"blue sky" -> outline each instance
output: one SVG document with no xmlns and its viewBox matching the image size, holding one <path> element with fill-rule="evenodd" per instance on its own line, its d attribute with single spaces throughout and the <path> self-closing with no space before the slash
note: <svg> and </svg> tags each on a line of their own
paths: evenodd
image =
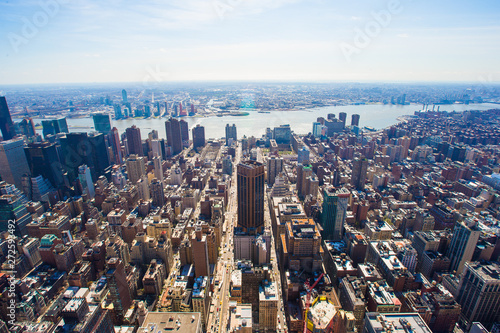
<svg viewBox="0 0 500 333">
<path fill-rule="evenodd" d="M 0 0 L 0 84 L 84 82 L 144 82 L 198 80 L 269 80 L 410 82 L 415 81 L 446 81 L 457 82 L 500 81 L 500 4 L 499 0 L 469 1 L 386 0 L 382 1 L 296 0 L 100 0 Z"/>
</svg>

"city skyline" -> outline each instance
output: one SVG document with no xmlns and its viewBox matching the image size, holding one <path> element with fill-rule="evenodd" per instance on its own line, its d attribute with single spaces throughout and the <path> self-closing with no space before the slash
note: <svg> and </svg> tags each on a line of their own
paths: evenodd
<svg viewBox="0 0 500 333">
<path fill-rule="evenodd" d="M 0 67 L 0 84 L 131 82 L 155 83 L 174 81 L 216 81 L 237 80 L 262 81 L 471 82 L 494 83 L 500 81 L 497 58 L 499 36 L 498 15 L 499 3 L 492 1 L 473 3 L 463 1 L 432 3 L 428 1 L 366 1 L 354 4 L 313 1 L 284 0 L 269 2 L 259 0 L 251 1 L 222 0 L 204 1 L 170 1 L 163 5 L 154 0 L 135 4 L 124 1 L 113 1 L 102 4 L 92 0 L 86 1 L 47 0 L 40 2 L 0 3 L 1 33 L 2 63 Z"/>
</svg>

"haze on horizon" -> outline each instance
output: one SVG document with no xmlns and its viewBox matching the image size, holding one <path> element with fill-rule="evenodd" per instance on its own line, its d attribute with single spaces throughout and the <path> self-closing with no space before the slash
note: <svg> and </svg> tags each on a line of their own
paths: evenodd
<svg viewBox="0 0 500 333">
<path fill-rule="evenodd" d="M 0 85 L 52 83 L 207 81 L 235 80 L 240 81 L 373 81 L 406 82 L 470 82 L 493 83 L 500 82 L 500 2 L 493 0 L 474 2 L 469 1 L 391 0 L 362 0 L 354 2 L 319 0 L 147 0 L 143 1 L 113 0 L 102 2 L 95 0 L 28 0 L 22 2 L 12 1 L 0 3 L 0 56 Z"/>
</svg>

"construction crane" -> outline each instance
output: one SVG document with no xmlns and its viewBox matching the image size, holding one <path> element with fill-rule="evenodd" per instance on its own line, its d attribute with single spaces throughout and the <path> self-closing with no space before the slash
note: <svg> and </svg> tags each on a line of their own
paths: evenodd
<svg viewBox="0 0 500 333">
<path fill-rule="evenodd" d="M 309 309 L 310 303 L 310 296 L 311 292 L 323 277 L 324 275 L 324 273 L 322 273 L 310 288 L 309 285 L 308 281 L 306 281 L 306 293 L 307 291 L 306 298 L 306 308 L 304 314 L 304 328 L 303 332 L 306 333 L 307 333 L 307 313 Z"/>
</svg>

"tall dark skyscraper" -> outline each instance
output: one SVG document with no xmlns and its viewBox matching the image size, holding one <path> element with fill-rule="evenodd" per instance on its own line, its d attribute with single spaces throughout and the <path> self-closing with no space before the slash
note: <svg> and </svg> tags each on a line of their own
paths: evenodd
<svg viewBox="0 0 500 333">
<path fill-rule="evenodd" d="M 481 230 L 475 225 L 467 225 L 463 222 L 457 222 L 453 231 L 453 236 L 446 255 L 451 260 L 449 271 L 456 271 L 459 275 L 464 268 L 465 263 L 471 260 L 479 238 L 481 234 Z"/>
<path fill-rule="evenodd" d="M 182 140 L 180 123 L 176 118 L 171 118 L 165 122 L 166 133 L 167 141 L 167 145 L 171 147 L 173 155 L 179 154 L 182 150 Z"/>
<path fill-rule="evenodd" d="M 64 183 L 64 177 L 63 179 L 64 172 L 55 143 L 45 142 L 39 143 L 31 143 L 26 147 L 24 149 L 30 170 L 33 177 L 40 175 L 49 180 L 54 187 L 56 187 Z"/>
<path fill-rule="evenodd" d="M 14 126 L 6 100 L 6 98 L 2 96 L 0 96 L 0 129 L 2 134 L 3 140 L 8 140 L 12 139 L 16 135 Z"/>
<path fill-rule="evenodd" d="M 188 124 L 185 120 L 181 120 L 179 121 L 180 125 L 181 134 L 182 142 L 190 141 L 189 140 L 189 129 Z"/>
<path fill-rule="evenodd" d="M 57 118 L 59 119 L 43 120 L 42 119 L 43 133 L 44 137 L 48 135 L 53 135 L 61 133 L 69 133 L 66 118 Z"/>
<path fill-rule="evenodd" d="M 225 132 L 226 136 L 226 145 L 229 145 L 231 139 L 234 141 L 238 140 L 237 139 L 237 132 L 235 124 L 234 124 L 231 126 L 228 125 L 230 124 L 226 124 Z"/>
<path fill-rule="evenodd" d="M 30 171 L 24 151 L 24 141 L 21 137 L 0 142 L 0 175 L 2 179 L 10 184 L 15 185 L 18 189 L 22 189 L 22 183 L 21 179 L 23 175 L 29 175 Z"/>
<path fill-rule="evenodd" d="M 68 173 L 69 180 L 72 181 L 78 176 L 78 166 L 85 164 L 90 168 L 94 183 L 99 176 L 103 174 L 105 170 L 109 165 L 107 150 L 103 134 L 94 132 L 89 133 L 83 132 L 78 133 L 70 133 L 66 134 L 66 137 L 61 138 L 61 162 Z"/>
<path fill-rule="evenodd" d="M 20 133 L 19 134 L 25 135 L 29 138 L 35 136 L 36 132 L 34 123 L 32 119 L 33 118 L 24 118 L 19 124 Z"/>
<path fill-rule="evenodd" d="M 264 223 L 264 193 L 265 169 L 263 164 L 256 161 L 248 160 L 237 165 L 237 186 L 238 208 L 238 227 L 242 228 L 245 233 L 252 234 L 260 233 L 263 231 Z"/>
<path fill-rule="evenodd" d="M 141 136 L 140 129 L 134 125 L 131 127 L 126 129 L 127 145 L 128 143 L 129 154 L 135 154 L 139 156 L 143 156 L 143 150 Z"/>
<path fill-rule="evenodd" d="M 345 127 L 347 116 L 348 115 L 344 112 L 340 112 L 339 115 L 339 121 L 340 119 L 343 123 L 344 127 Z"/>
<path fill-rule="evenodd" d="M 339 241 L 343 238 L 344 230 L 344 224 L 347 213 L 347 208 L 350 194 L 348 190 L 344 188 L 337 190 L 332 186 L 325 188 L 323 198 L 324 196 L 321 217 L 321 225 L 323 229 L 322 236 L 324 239 L 329 240 Z"/>
<path fill-rule="evenodd" d="M 99 113 L 93 115 L 94 126 L 96 131 L 104 134 L 108 134 L 111 130 L 111 122 L 109 114 Z"/>
<path fill-rule="evenodd" d="M 118 131 L 116 127 L 112 127 L 114 128 L 111 130 L 112 134 L 111 137 L 112 147 L 115 158 L 115 163 L 118 164 L 122 164 L 123 162 L 123 158 L 121 148 L 120 137 Z"/>
<path fill-rule="evenodd" d="M 204 127 L 198 124 L 192 131 L 193 141 L 193 146 L 195 149 L 199 147 L 204 147 L 205 145 L 205 131 Z"/>
<path fill-rule="evenodd" d="M 351 177 L 351 185 L 352 185 L 358 190 L 364 190 L 367 174 L 368 160 L 365 158 L 359 159 L 357 158 L 353 160 L 352 174 Z"/>
<path fill-rule="evenodd" d="M 358 114 L 353 114 L 351 120 L 351 126 L 359 126 L 360 115 Z"/>
</svg>

